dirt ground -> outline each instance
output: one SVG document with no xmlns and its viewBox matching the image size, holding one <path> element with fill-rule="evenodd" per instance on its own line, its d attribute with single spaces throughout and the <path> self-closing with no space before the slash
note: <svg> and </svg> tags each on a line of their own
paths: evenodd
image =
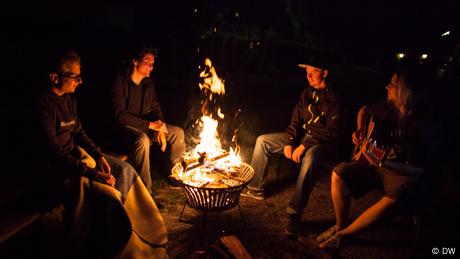
<svg viewBox="0 0 460 259">
<path fill-rule="evenodd" d="M 226 258 L 215 254 L 210 248 L 220 236 L 229 235 L 236 235 L 252 257 L 268 259 L 277 258 L 422 258 L 433 256 L 432 249 L 453 248 L 458 247 L 458 223 L 459 213 L 455 210 L 458 206 L 452 202 L 459 198 L 458 188 L 452 188 L 459 179 L 455 178 L 449 179 L 443 195 L 437 202 L 427 204 L 420 214 L 421 224 L 418 232 L 410 215 L 401 215 L 397 217 L 389 217 L 352 238 L 344 240 L 342 248 L 336 253 L 327 253 L 321 250 L 310 240 L 335 223 L 330 193 L 330 179 L 327 171 L 318 181 L 302 218 L 301 241 L 288 239 L 285 234 L 286 215 L 285 210 L 294 188 L 296 174 L 291 172 L 292 166 L 279 158 L 271 160 L 269 167 L 269 196 L 264 202 L 245 197 L 240 197 L 240 205 L 244 220 L 241 218 L 238 207 L 222 212 L 208 213 L 204 232 L 202 213 L 186 206 L 180 222 L 179 217 L 186 201 L 182 189 L 170 189 L 165 180 L 155 179 L 154 198 L 165 220 L 169 236 L 168 253 L 171 258 Z M 55 257 L 55 253 L 64 233 L 64 227 L 61 220 L 50 212 L 34 224 L 0 246 L 0 258 L 70 258 L 71 255 Z M 354 217 L 361 212 L 380 197 L 380 192 L 373 192 L 356 201 L 352 201 L 350 217 Z"/>
<path fill-rule="evenodd" d="M 439 232 L 445 234 L 443 230 L 430 224 L 436 216 L 434 212 L 428 210 L 424 214 L 427 219 L 419 233 L 410 215 L 405 215 L 383 220 L 375 226 L 357 235 L 352 239 L 346 241 L 340 252 L 326 253 L 319 249 L 314 242 L 309 241 L 335 223 L 332 202 L 330 196 L 330 179 L 326 172 L 319 180 L 310 199 L 310 203 L 304 212 L 302 219 L 302 242 L 288 239 L 285 234 L 284 229 L 287 220 L 285 210 L 295 186 L 295 177 L 278 172 L 285 172 L 292 174 L 291 165 L 279 159 L 273 159 L 269 167 L 270 173 L 269 181 L 272 187 L 268 199 L 260 201 L 245 197 L 240 197 L 240 204 L 244 219 L 240 215 L 237 207 L 224 212 L 208 213 L 206 226 L 204 232 L 202 223 L 203 213 L 186 206 L 181 221 L 178 220 L 186 199 L 181 190 L 171 189 L 166 186 L 160 187 L 155 195 L 155 200 L 159 204 L 169 232 L 169 255 L 173 258 L 214 258 L 209 246 L 220 237 L 226 235 L 236 235 L 254 258 L 408 258 L 431 255 L 431 249 L 438 244 L 447 245 L 450 241 L 446 235 L 439 238 Z M 356 216 L 380 197 L 380 192 L 372 192 L 359 200 L 352 203 L 350 216 Z M 197 253 L 203 248 L 209 252 L 204 254 Z M 436 241 L 432 240 L 432 235 L 436 235 Z M 204 247 L 199 243 L 204 239 Z"/>
</svg>

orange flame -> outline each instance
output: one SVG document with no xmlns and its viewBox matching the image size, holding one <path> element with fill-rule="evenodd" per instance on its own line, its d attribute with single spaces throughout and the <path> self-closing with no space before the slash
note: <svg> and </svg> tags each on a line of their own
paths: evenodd
<svg viewBox="0 0 460 259">
<path fill-rule="evenodd" d="M 200 77 L 205 79 L 203 83 L 199 83 L 199 86 L 202 91 L 204 87 L 208 89 L 213 93 L 221 95 L 225 94 L 225 88 L 224 84 L 217 74 L 214 67 L 212 65 L 212 61 L 208 58 L 206 58 L 205 63 L 205 69 L 200 73 Z M 212 93 L 209 98 L 212 99 Z"/>
<path fill-rule="evenodd" d="M 199 83 L 200 89 L 206 93 L 209 100 L 204 100 L 201 102 L 202 106 L 201 110 L 203 114 L 199 121 L 199 125 L 201 129 L 200 135 L 200 142 L 185 158 L 185 160 L 200 158 L 201 154 L 206 154 L 206 157 L 213 158 L 221 156 L 227 152 L 222 149 L 217 130 L 218 125 L 218 121 L 212 118 L 212 116 L 207 114 L 207 106 L 212 99 L 212 93 L 221 95 L 225 94 L 225 89 L 224 84 L 217 74 L 212 64 L 211 60 L 207 58 L 205 61 L 205 69 L 200 73 L 200 77 L 204 78 L 203 83 Z M 180 172 L 177 176 L 185 183 L 196 186 L 199 186 L 205 183 L 213 182 L 212 171 L 205 167 L 201 167 L 196 169 L 185 172 Z M 216 168 L 227 170 L 235 171 L 235 168 L 240 168 L 241 160 L 238 148 L 234 151 L 231 147 L 228 155 L 222 158 L 211 162 Z M 219 107 L 217 110 L 217 116 L 221 119 L 225 118 Z"/>
</svg>

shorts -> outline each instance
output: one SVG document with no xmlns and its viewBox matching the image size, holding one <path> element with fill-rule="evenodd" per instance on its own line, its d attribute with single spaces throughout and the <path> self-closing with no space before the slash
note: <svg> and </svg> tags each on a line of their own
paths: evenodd
<svg viewBox="0 0 460 259">
<path fill-rule="evenodd" d="M 385 196 L 400 201 L 409 200 L 415 198 L 420 195 L 422 195 L 421 188 L 423 185 L 418 177 L 400 175 L 394 172 L 390 171 L 361 162 L 342 162 L 332 170 L 347 183 L 350 193 L 356 200 L 374 189 L 383 190 Z"/>
</svg>

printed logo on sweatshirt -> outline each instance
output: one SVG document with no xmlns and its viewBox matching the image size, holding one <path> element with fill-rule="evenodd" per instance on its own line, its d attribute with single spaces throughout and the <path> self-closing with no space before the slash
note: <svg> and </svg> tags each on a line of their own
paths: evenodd
<svg viewBox="0 0 460 259">
<path fill-rule="evenodd" d="M 61 121 L 60 123 L 60 127 L 62 128 L 72 126 L 76 124 L 76 121 L 74 120 L 72 120 L 67 122 L 65 121 Z"/>
</svg>

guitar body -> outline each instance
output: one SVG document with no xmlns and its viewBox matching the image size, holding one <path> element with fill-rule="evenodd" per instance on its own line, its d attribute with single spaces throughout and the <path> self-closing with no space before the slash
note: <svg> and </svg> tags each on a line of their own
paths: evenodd
<svg viewBox="0 0 460 259">
<path fill-rule="evenodd" d="M 377 166 L 381 166 L 387 155 L 388 149 L 385 145 L 388 136 L 381 127 L 376 127 L 376 123 L 373 117 L 371 116 L 368 123 L 366 131 L 366 135 L 361 142 L 356 145 L 353 150 L 352 161 L 360 161 L 369 163 Z"/>
</svg>

